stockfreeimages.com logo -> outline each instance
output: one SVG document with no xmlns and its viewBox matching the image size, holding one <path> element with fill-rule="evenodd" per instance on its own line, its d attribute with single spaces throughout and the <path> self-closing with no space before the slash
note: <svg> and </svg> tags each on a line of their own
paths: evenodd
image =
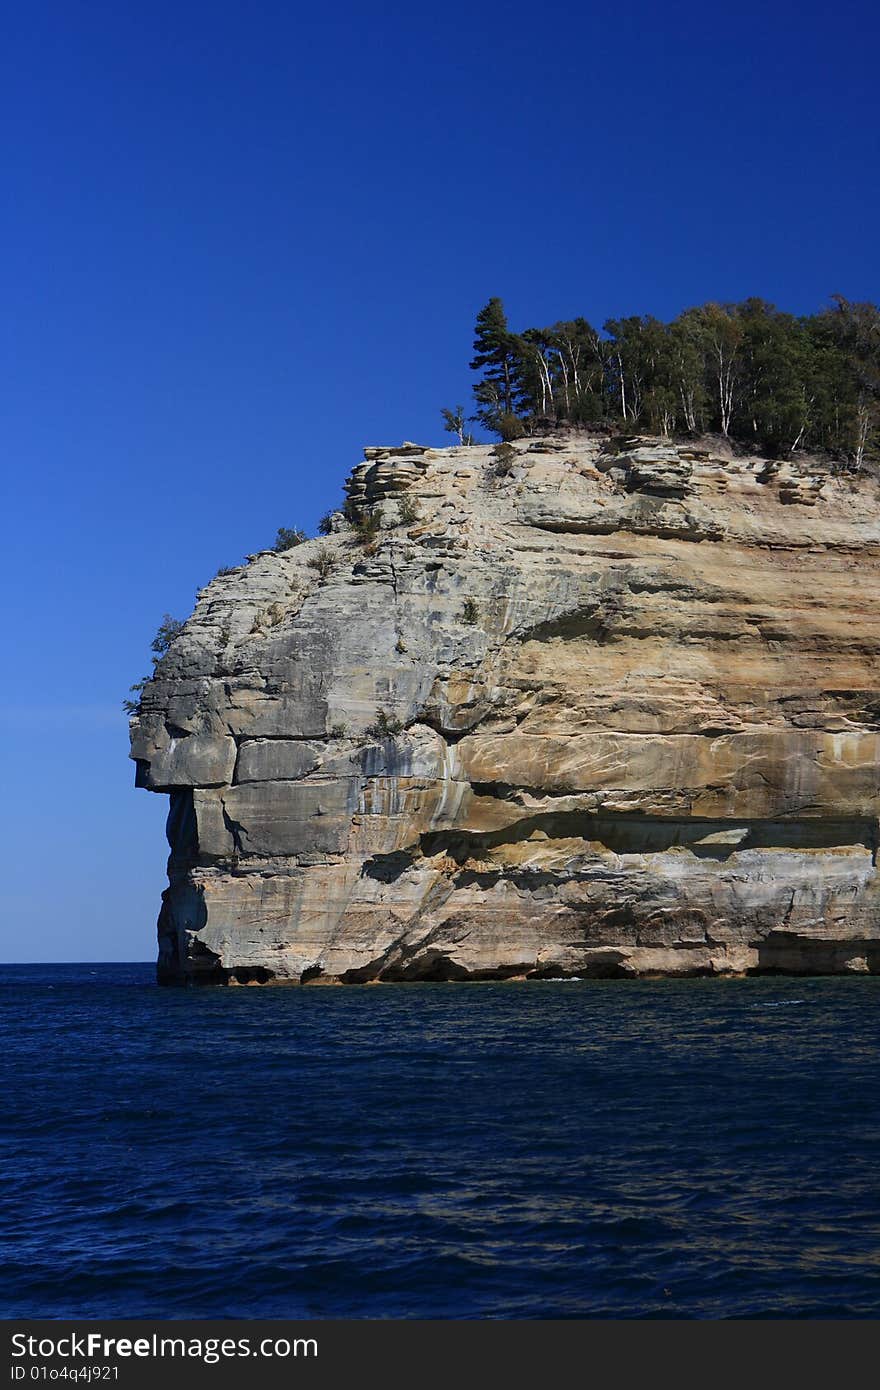
<svg viewBox="0 0 880 1390">
<path fill-rule="evenodd" d="M 232 1338 L 165 1337 L 157 1334 L 134 1338 L 107 1336 L 99 1331 L 83 1334 L 72 1333 L 55 1338 L 15 1333 L 11 1338 L 13 1358 L 83 1360 L 94 1362 L 110 1362 L 119 1358 L 172 1358 L 200 1360 L 207 1364 L 215 1364 L 223 1359 L 255 1357 L 276 1358 L 301 1357 L 318 1357 L 318 1344 L 316 1338 L 263 1338 L 255 1342 L 250 1337 Z"/>
</svg>

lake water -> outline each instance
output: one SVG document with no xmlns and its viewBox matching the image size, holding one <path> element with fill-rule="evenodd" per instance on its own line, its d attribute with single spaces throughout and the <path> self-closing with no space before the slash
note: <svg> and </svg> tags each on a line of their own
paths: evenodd
<svg viewBox="0 0 880 1390">
<path fill-rule="evenodd" d="M 3 1087 L 0 1315 L 63 1317 L 579 1317 L 880 1316 L 880 979 L 779 979 L 174 990 L 155 987 L 151 965 L 0 967 Z"/>
</svg>

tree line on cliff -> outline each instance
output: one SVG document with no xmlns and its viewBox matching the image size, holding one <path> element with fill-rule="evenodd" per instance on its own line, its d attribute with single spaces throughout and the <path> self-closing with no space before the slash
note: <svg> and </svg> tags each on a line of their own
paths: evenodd
<svg viewBox="0 0 880 1390">
<path fill-rule="evenodd" d="M 606 320 L 600 333 L 583 317 L 513 333 L 500 298 L 492 298 L 477 315 L 472 370 L 478 373 L 475 414 L 467 418 L 463 407 L 443 411 L 445 428 L 465 442 L 468 419 L 507 440 L 544 431 L 566 422 L 574 426 L 603 425 L 670 436 L 716 432 L 768 454 L 787 454 L 799 449 L 823 450 L 852 469 L 861 469 L 867 459 L 880 456 L 880 310 L 873 303 L 856 303 L 835 295 L 829 307 L 811 316 L 791 315 L 756 297 L 737 303 L 709 303 L 685 310 L 669 323 L 647 315 Z"/>
</svg>

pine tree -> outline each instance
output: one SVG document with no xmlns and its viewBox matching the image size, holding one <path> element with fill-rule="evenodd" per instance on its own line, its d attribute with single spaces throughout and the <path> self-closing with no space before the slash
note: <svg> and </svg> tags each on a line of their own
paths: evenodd
<svg viewBox="0 0 880 1390">
<path fill-rule="evenodd" d="M 486 428 L 504 436 L 515 435 L 519 418 L 524 396 L 523 379 L 524 346 L 522 340 L 510 332 L 502 301 L 494 296 L 477 315 L 475 331 L 474 356 L 470 364 L 472 370 L 482 372 L 482 377 L 473 389 L 477 405 L 476 417 Z"/>
</svg>

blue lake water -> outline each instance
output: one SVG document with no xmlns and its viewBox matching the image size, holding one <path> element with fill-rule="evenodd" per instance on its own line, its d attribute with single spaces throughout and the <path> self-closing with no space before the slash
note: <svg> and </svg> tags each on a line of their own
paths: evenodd
<svg viewBox="0 0 880 1390">
<path fill-rule="evenodd" d="M 0 1315 L 63 1317 L 575 1317 L 880 1316 L 880 979 L 774 979 L 174 990 L 155 987 L 150 965 L 0 967 L 3 1084 Z"/>
</svg>

